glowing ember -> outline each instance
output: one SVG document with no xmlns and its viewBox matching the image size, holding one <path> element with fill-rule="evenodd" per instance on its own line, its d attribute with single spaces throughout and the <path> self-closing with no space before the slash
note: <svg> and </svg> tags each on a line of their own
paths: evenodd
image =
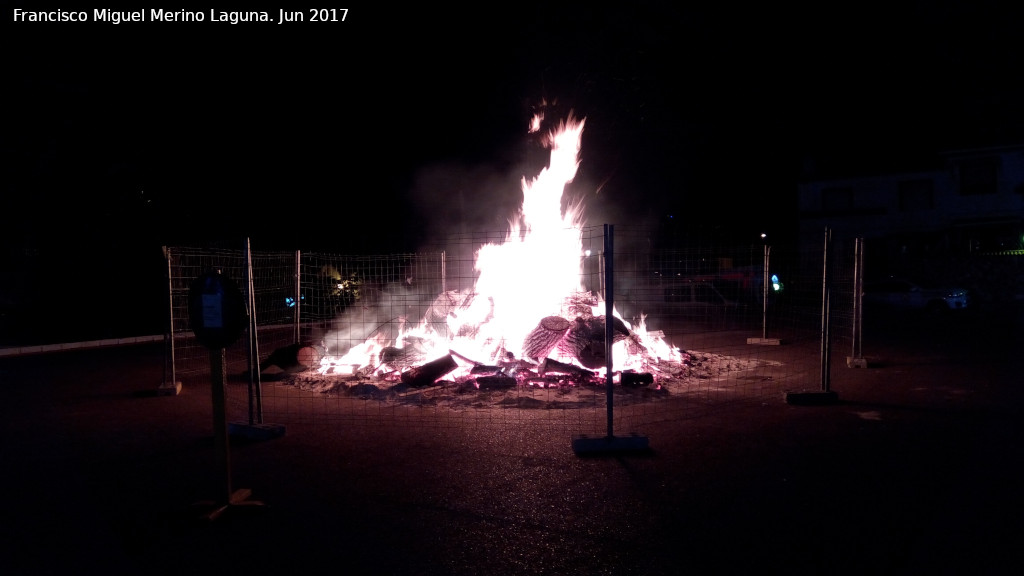
<svg viewBox="0 0 1024 576">
<path fill-rule="evenodd" d="M 403 324 L 394 342 L 377 335 L 347 351 L 342 357 L 325 355 L 319 373 L 342 374 L 368 370 L 378 374 L 401 375 L 437 359 L 451 357 L 456 369 L 446 376 L 455 379 L 467 376 L 474 367 L 490 366 L 507 378 L 519 372 L 543 373 L 546 359 L 563 371 L 577 369 L 577 375 L 604 370 L 604 305 L 600 296 L 586 291 L 581 283 L 584 254 L 582 243 L 582 205 L 572 202 L 562 211 L 562 194 L 577 173 L 584 121 L 570 117 L 543 139 L 550 152 L 550 162 L 533 180 L 522 179 L 523 203 L 518 213 L 509 220 L 509 232 L 501 244 L 487 244 L 477 249 L 475 266 L 479 276 L 471 292 L 450 291 L 439 295 L 422 321 L 416 325 Z M 629 325 L 616 314 L 614 352 L 615 370 L 649 371 L 660 361 L 681 361 L 681 352 L 664 341 L 660 333 L 648 333 L 642 319 L 637 327 Z M 528 270 L 531 277 L 544 279 L 522 288 L 523 272 Z M 532 118 L 530 132 L 539 131 L 542 116 Z M 444 334 L 437 329 L 439 318 L 444 320 Z"/>
</svg>

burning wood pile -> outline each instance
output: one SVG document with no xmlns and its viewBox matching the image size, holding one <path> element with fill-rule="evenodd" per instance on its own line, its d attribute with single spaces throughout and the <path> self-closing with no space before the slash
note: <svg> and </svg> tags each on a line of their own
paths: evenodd
<svg viewBox="0 0 1024 576">
<path fill-rule="evenodd" d="M 523 352 L 520 358 L 507 349 L 495 355 L 498 361 L 494 363 L 479 362 L 453 349 L 439 358 L 403 369 L 396 360 L 418 362 L 423 354 L 396 349 L 385 349 L 381 357 L 381 363 L 394 367 L 398 364 L 398 377 L 402 383 L 415 387 L 430 385 L 468 365 L 454 380 L 461 384 L 470 382 L 479 389 L 507 388 L 519 385 L 549 387 L 599 384 L 605 381 L 605 377 L 599 370 L 606 367 L 605 338 L 605 316 L 578 316 L 572 322 L 560 316 L 548 316 L 543 318 L 527 336 L 522 346 Z M 613 324 L 615 342 L 626 342 L 630 354 L 644 354 L 645 349 L 638 336 L 630 331 L 624 322 L 615 318 Z M 625 381 L 632 385 L 645 385 L 655 382 L 652 374 L 637 374 L 629 370 Z"/>
<path fill-rule="evenodd" d="M 324 351 L 318 362 L 290 372 L 293 381 L 311 390 L 329 391 L 344 387 L 366 390 L 368 381 L 375 390 L 401 388 L 409 391 L 452 384 L 455 390 L 571 389 L 606 384 L 609 364 L 618 389 L 661 389 L 667 381 L 692 376 L 691 356 L 666 343 L 662 334 L 647 332 L 642 317 L 635 327 L 612 313 L 612 362 L 607 358 L 606 335 L 607 311 L 601 298 L 583 286 L 582 263 L 591 253 L 583 249 L 581 205 L 574 201 L 562 202 L 563 192 L 575 177 L 584 122 L 569 118 L 539 140 L 551 150 L 549 164 L 530 182 L 523 178 L 521 210 L 510 219 L 506 242 L 482 245 L 476 252 L 476 280 L 471 290 L 446 290 L 432 300 L 417 325 L 401 321 L 397 330 L 381 330 L 336 357 Z M 522 270 L 530 270 L 542 280 L 523 289 Z M 538 132 L 544 118 L 540 114 L 531 121 L 531 132 Z"/>
<path fill-rule="evenodd" d="M 334 396 L 399 403 L 429 404 L 459 409 L 488 407 L 503 408 L 543 407 L 582 408 L 590 406 L 579 393 L 594 392 L 594 398 L 602 398 L 606 381 L 603 371 L 584 368 L 576 362 L 567 362 L 545 357 L 539 360 L 514 357 L 506 353 L 505 359 L 492 363 L 474 363 L 453 350 L 429 359 L 417 352 L 415 344 L 404 349 L 384 348 L 375 365 L 356 367 L 327 363 L 318 368 L 295 366 L 274 375 L 278 383 L 304 391 Z M 628 404 L 657 400 L 702 389 L 717 380 L 757 367 L 763 362 L 718 354 L 689 351 L 669 361 L 660 361 L 647 372 L 628 369 L 612 373 L 618 402 Z M 305 349 L 321 349 L 306 344 Z M 570 334 L 571 327 L 566 329 L 565 338 Z"/>
<path fill-rule="evenodd" d="M 580 293 L 567 300 L 566 310 L 577 314 L 572 320 L 560 315 L 545 316 L 526 334 L 518 353 L 504 346 L 486 350 L 487 361 L 475 360 L 468 351 L 455 349 L 458 342 L 477 342 L 477 330 L 472 329 L 470 339 L 445 338 L 446 348 L 437 348 L 436 333 L 405 334 L 393 345 L 380 346 L 360 364 L 353 364 L 351 355 L 329 356 L 322 343 L 294 345 L 277 350 L 263 364 L 263 369 L 273 364 L 287 373 L 285 380 L 305 388 L 326 391 L 342 389 L 371 382 L 378 388 L 399 387 L 403 390 L 447 385 L 460 392 L 513 389 L 519 387 L 566 390 L 586 386 L 604 386 L 606 382 L 606 316 L 592 314 L 598 302 L 594 294 Z M 614 350 L 630 359 L 630 367 L 613 372 L 613 383 L 625 388 L 651 387 L 659 390 L 661 383 L 689 371 L 689 355 L 677 353 L 674 358 L 663 360 L 644 341 L 660 342 L 660 334 L 650 335 L 641 327 L 637 330 L 616 316 L 612 327 Z M 438 306 L 430 306 L 422 324 L 440 321 Z M 461 308 L 469 305 L 469 298 L 458 298 Z M 458 308 L 454 308 L 447 313 L 454 314 Z"/>
</svg>

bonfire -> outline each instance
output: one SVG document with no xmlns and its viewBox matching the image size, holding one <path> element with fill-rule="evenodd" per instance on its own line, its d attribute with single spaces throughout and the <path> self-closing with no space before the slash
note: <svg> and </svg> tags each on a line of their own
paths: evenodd
<svg viewBox="0 0 1024 576">
<path fill-rule="evenodd" d="M 606 333 L 606 306 L 603 296 L 583 287 L 583 208 L 580 202 L 563 202 L 563 194 L 578 172 L 584 120 L 570 116 L 541 138 L 550 153 L 549 163 L 533 179 L 522 178 L 523 201 L 518 212 L 509 218 L 509 228 L 504 242 L 481 245 L 475 254 L 476 281 L 471 290 L 449 290 L 437 295 L 421 319 L 404 319 L 396 336 L 379 333 L 337 355 L 321 348 L 315 359 L 307 355 L 308 369 L 320 378 L 345 376 L 420 387 L 452 382 L 481 389 L 523 386 L 560 387 L 603 383 L 607 380 Z M 657 386 L 661 379 L 677 375 L 689 357 L 667 342 L 661 333 L 647 331 L 642 315 L 636 325 L 626 321 L 615 311 L 612 315 L 614 381 L 623 386 Z M 523 288 L 522 270 L 530 270 L 532 278 L 544 278 Z M 529 131 L 539 130 L 543 116 L 533 117 Z"/>
</svg>

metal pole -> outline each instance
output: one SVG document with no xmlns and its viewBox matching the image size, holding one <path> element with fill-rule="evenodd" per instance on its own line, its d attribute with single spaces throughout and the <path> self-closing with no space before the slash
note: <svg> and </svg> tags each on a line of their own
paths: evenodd
<svg viewBox="0 0 1024 576">
<path fill-rule="evenodd" d="M 246 280 L 249 344 L 249 421 L 250 425 L 256 423 L 263 423 L 262 403 L 261 378 L 259 367 L 260 361 L 256 312 L 255 307 L 255 297 L 250 240 L 247 237 L 245 246 L 246 258 Z"/>
<path fill-rule="evenodd" d="M 255 373 L 256 375 L 255 384 L 257 419 L 257 423 L 263 424 L 262 395 L 262 389 L 261 376 L 259 368 L 260 362 L 260 358 L 258 340 L 258 330 L 256 312 L 254 283 L 252 274 L 251 259 L 250 261 L 250 269 L 249 286 L 252 296 L 250 305 L 252 311 L 251 315 L 252 345 Z"/>
<path fill-rule="evenodd" d="M 763 288 L 762 319 L 762 338 L 766 340 L 767 338 L 767 301 L 769 277 L 769 259 L 770 247 L 766 244 L 764 247 L 763 280 L 762 284 Z"/>
<path fill-rule="evenodd" d="M 826 226 L 823 261 L 822 288 L 821 339 L 820 391 L 812 392 L 786 392 L 786 400 L 788 404 L 818 405 L 831 404 L 838 400 L 837 395 L 830 390 L 831 345 L 830 340 L 830 272 L 831 230 Z"/>
<path fill-rule="evenodd" d="M 297 249 L 295 259 L 295 265 L 294 288 L 295 294 L 293 338 L 293 343 L 298 343 L 301 339 L 300 329 L 301 321 L 301 305 L 302 301 L 301 286 L 301 251 Z"/>
<path fill-rule="evenodd" d="M 826 227 L 825 234 L 823 265 L 823 283 L 821 337 L 821 372 L 820 376 L 822 392 L 830 392 L 830 356 L 831 352 L 829 331 L 830 295 L 829 253 L 831 248 L 831 229 Z"/>
<path fill-rule="evenodd" d="M 250 239 L 246 237 L 244 248 L 244 275 L 246 280 L 245 284 L 246 288 L 245 293 L 246 298 L 247 326 L 248 346 L 247 351 L 248 373 L 249 377 L 247 386 L 248 390 L 248 408 L 249 424 L 252 425 L 255 421 L 254 391 L 255 387 L 254 383 L 255 373 L 259 371 L 254 369 L 254 365 L 259 365 L 258 355 L 254 356 L 253 344 L 254 340 L 251 305 L 251 287 L 252 289 L 251 276 Z"/>
<path fill-rule="evenodd" d="M 230 503 L 232 499 L 232 489 L 228 427 L 226 415 L 226 383 L 227 379 L 225 358 L 226 354 L 224 348 L 210 349 L 211 369 L 211 381 L 213 408 L 215 450 L 221 474 L 221 486 L 224 490 L 221 503 L 226 504 Z"/>
<path fill-rule="evenodd" d="M 862 341 L 863 327 L 862 320 L 863 310 L 862 306 L 863 286 L 863 258 L 864 238 L 856 238 L 855 243 L 854 293 L 854 307 L 853 340 L 852 358 L 857 359 L 862 358 Z"/>
<path fill-rule="evenodd" d="M 576 438 L 573 442 L 573 450 L 578 454 L 609 453 L 621 453 L 631 451 L 647 451 L 649 447 L 647 437 L 634 435 L 626 438 L 615 438 L 614 433 L 613 380 L 614 307 L 613 296 L 614 287 L 613 274 L 614 267 L 613 260 L 614 249 L 613 237 L 614 227 L 607 223 L 604 227 L 604 244 L 603 291 L 605 302 L 605 333 L 606 379 L 607 435 L 603 438 Z"/>
<path fill-rule="evenodd" d="M 180 392 L 181 386 L 176 377 L 175 360 L 174 321 L 174 307 L 173 284 L 171 252 L 168 247 L 163 246 L 163 253 L 167 262 L 168 302 L 168 319 L 164 339 L 164 355 L 163 380 L 158 387 L 158 394 L 165 395 L 175 395 Z"/>
<path fill-rule="evenodd" d="M 165 247 L 165 255 L 167 262 L 169 318 L 167 337 L 168 338 L 167 349 L 169 358 L 170 380 L 170 385 L 176 386 L 175 357 L 174 334 L 174 316 L 172 264 L 169 250 Z M 168 383 L 165 378 L 165 385 Z"/>
<path fill-rule="evenodd" d="M 614 435 L 613 430 L 614 411 L 613 406 L 613 355 L 614 333 L 613 272 L 613 225 L 605 224 L 604 229 L 605 281 L 604 288 L 605 310 L 605 337 L 606 373 L 607 436 L 611 439 Z"/>
</svg>

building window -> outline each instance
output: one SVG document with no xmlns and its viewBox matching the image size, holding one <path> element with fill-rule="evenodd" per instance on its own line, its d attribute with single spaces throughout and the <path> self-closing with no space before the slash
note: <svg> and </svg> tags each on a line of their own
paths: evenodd
<svg viewBox="0 0 1024 576">
<path fill-rule="evenodd" d="M 965 196 L 995 194 L 998 189 L 998 157 L 983 157 L 981 158 L 965 159 L 959 162 L 959 174 L 960 194 Z"/>
<path fill-rule="evenodd" d="M 898 182 L 899 206 L 899 211 L 911 211 L 928 210 L 934 208 L 934 184 L 932 179 L 915 179 L 913 180 L 906 180 Z"/>
<path fill-rule="evenodd" d="M 825 212 L 841 212 L 853 210 L 853 190 L 849 187 L 830 187 L 822 189 L 821 193 L 822 209 Z"/>
</svg>

